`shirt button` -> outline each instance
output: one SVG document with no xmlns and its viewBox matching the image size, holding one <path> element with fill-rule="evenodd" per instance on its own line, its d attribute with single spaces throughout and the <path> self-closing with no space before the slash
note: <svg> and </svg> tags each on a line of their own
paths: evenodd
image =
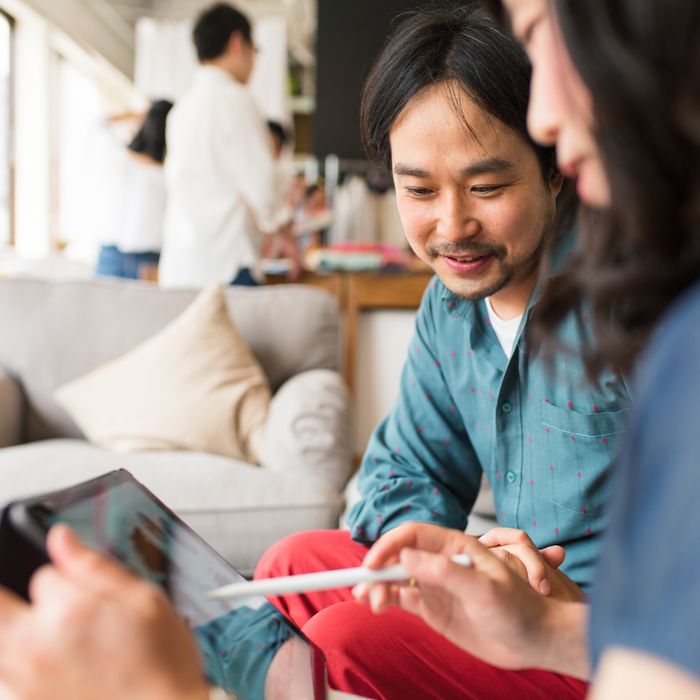
<svg viewBox="0 0 700 700">
<path fill-rule="evenodd" d="M 501 407 L 502 411 L 507 414 L 511 412 L 513 407 L 511 403 L 509 402 L 504 402 Z"/>
<path fill-rule="evenodd" d="M 508 471 L 506 474 L 506 480 L 511 484 L 515 482 L 517 477 L 516 478 L 516 474 L 512 471 Z"/>
</svg>

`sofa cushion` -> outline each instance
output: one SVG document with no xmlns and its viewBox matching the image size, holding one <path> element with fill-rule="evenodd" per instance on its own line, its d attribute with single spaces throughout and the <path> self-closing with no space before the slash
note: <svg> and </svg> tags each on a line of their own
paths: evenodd
<svg viewBox="0 0 700 700">
<path fill-rule="evenodd" d="M 189 450 L 214 453 L 259 464 L 262 449 L 263 431 L 270 398 L 270 390 L 263 372 L 229 317 L 222 288 L 214 286 L 204 290 L 184 312 L 156 335 L 125 354 L 108 362 L 58 389 L 56 399 L 69 413 L 90 441 L 100 446 L 118 451 L 159 450 Z"/>
<path fill-rule="evenodd" d="M 3 331 L 0 346 L 0 366 L 21 383 L 27 402 L 26 439 L 35 440 L 57 437 L 81 437 L 81 431 L 53 399 L 53 393 L 58 386 L 131 349 L 156 333 L 183 311 L 197 293 L 191 290 L 165 290 L 147 283 L 106 278 L 76 281 L 57 281 L 0 278 L 0 327 Z M 296 373 L 317 368 L 337 369 L 339 362 L 339 317 L 336 300 L 327 292 L 305 286 L 282 285 L 256 288 L 231 287 L 225 290 L 230 315 L 265 372 L 273 391 Z"/>
<path fill-rule="evenodd" d="M 290 469 L 329 481 L 336 489 L 342 490 L 351 472 L 353 465 L 352 425 L 349 392 L 339 374 L 329 370 L 311 370 L 297 375 L 285 383 L 274 396 L 270 405 L 265 431 L 263 464 L 267 470 L 286 471 Z"/>
<path fill-rule="evenodd" d="M 120 455 L 91 445 L 81 440 L 64 439 L 39 442 L 0 450 L 0 470 L 3 502 L 66 487 L 116 469 L 125 468 L 170 507 L 221 554 L 243 573 L 250 574 L 262 553 L 282 537 L 301 530 L 335 528 L 343 504 L 341 495 L 323 479 L 318 479 L 290 470 L 285 473 L 271 472 L 220 456 L 190 452 L 148 452 Z"/>
</svg>

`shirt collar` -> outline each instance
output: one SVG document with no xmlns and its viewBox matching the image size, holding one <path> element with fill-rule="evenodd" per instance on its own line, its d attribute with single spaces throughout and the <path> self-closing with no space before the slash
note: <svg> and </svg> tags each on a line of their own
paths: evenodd
<svg viewBox="0 0 700 700">
<path fill-rule="evenodd" d="M 196 70 L 194 79 L 198 82 L 212 82 L 222 84 L 240 86 L 242 87 L 227 71 L 213 64 L 206 64 L 204 65 L 199 65 Z"/>
</svg>

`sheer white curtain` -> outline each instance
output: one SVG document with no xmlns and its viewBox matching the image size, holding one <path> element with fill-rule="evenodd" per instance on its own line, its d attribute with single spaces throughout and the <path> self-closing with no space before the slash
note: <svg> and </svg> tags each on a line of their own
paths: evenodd
<svg viewBox="0 0 700 700">
<path fill-rule="evenodd" d="M 137 23 L 135 80 L 138 90 L 152 98 L 165 98 L 176 101 L 188 87 L 197 64 L 191 37 L 192 21 L 178 22 L 157 20 L 143 18 Z M 274 14 L 260 17 L 254 20 L 254 42 L 259 49 L 250 87 L 264 115 L 289 126 L 291 122 L 291 113 L 288 95 L 287 16 Z"/>
<path fill-rule="evenodd" d="M 291 124 L 291 108 L 289 99 L 288 72 L 287 18 L 282 15 L 269 15 L 261 18 L 254 23 L 254 41 L 259 50 L 250 84 L 251 89 L 259 105 L 266 117 L 287 125 Z"/>
<path fill-rule="evenodd" d="M 137 89 L 152 99 L 167 99 L 174 101 L 188 88 L 197 63 L 196 55 L 191 37 L 192 27 L 190 22 L 176 21 L 165 21 L 143 18 L 138 21 L 136 28 L 135 81 Z"/>
<path fill-rule="evenodd" d="M 57 212 L 56 233 L 60 243 L 71 246 L 69 253 L 78 257 L 92 257 L 96 248 L 107 198 L 112 186 L 111 175 L 105 163 L 101 127 L 104 123 L 104 111 L 99 87 L 94 78 L 67 60 L 56 56 L 56 105 L 57 109 L 56 132 L 56 160 Z"/>
</svg>

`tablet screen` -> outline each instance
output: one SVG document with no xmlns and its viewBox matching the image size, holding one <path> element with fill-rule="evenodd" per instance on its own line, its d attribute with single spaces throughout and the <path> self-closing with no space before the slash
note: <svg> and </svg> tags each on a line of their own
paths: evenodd
<svg viewBox="0 0 700 700">
<path fill-rule="evenodd" d="M 24 528 L 35 526 L 44 534 L 56 522 L 68 523 L 87 545 L 118 560 L 131 571 L 157 584 L 165 590 L 178 613 L 185 618 L 196 636 L 211 680 L 223 686 L 230 686 L 230 674 L 237 664 L 233 656 L 253 643 L 274 650 L 290 635 L 286 628 L 299 632 L 279 614 L 272 625 L 264 596 L 238 600 L 208 599 L 206 593 L 214 588 L 244 579 L 241 575 L 152 494 L 123 469 L 78 486 L 17 504 L 23 510 Z"/>
<path fill-rule="evenodd" d="M 69 524 L 86 544 L 118 560 L 133 572 L 159 585 L 166 591 L 174 606 L 193 629 L 229 612 L 237 606 L 230 601 L 207 600 L 206 591 L 244 578 L 176 516 L 135 480 L 127 477 L 122 471 L 91 483 L 95 488 L 72 493 L 70 489 L 64 492 L 50 495 L 26 506 L 29 515 L 46 530 L 57 521 Z M 242 601 L 248 607 L 260 607 L 264 598 Z"/>
<path fill-rule="evenodd" d="M 16 528 L 24 531 L 30 539 L 43 541 L 44 534 L 57 522 L 67 523 L 87 545 L 121 562 L 126 568 L 163 588 L 177 611 L 185 619 L 195 635 L 206 666 L 207 675 L 213 683 L 235 688 L 238 674 L 245 673 L 251 651 L 260 646 L 271 654 L 288 638 L 290 631 L 300 632 L 276 610 L 272 618 L 263 596 L 238 600 L 208 599 L 206 593 L 214 588 L 245 579 L 169 509 L 125 470 L 119 470 L 77 486 L 16 504 L 11 506 Z M 260 652 L 250 658 L 259 661 Z"/>
</svg>

